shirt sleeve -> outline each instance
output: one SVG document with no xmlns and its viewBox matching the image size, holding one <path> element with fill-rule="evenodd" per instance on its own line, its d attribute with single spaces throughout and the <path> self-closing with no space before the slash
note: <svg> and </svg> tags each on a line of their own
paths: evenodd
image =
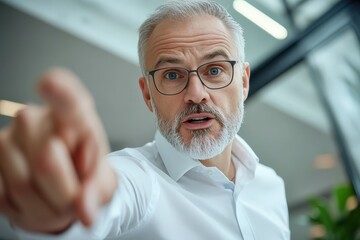
<svg viewBox="0 0 360 240">
<path fill-rule="evenodd" d="M 150 215 L 158 197 L 158 184 L 154 172 L 144 159 L 137 158 L 129 155 L 125 150 L 110 154 L 108 158 L 118 177 L 118 186 L 112 197 L 111 201 L 101 209 L 93 226 L 88 229 L 78 222 L 74 223 L 69 229 L 62 233 L 57 235 L 39 234 L 28 232 L 14 226 L 13 228 L 16 235 L 19 239 L 40 240 L 46 240 L 91 239 L 101 239 L 118 237 L 125 233 L 134 229 L 149 215 Z"/>
</svg>

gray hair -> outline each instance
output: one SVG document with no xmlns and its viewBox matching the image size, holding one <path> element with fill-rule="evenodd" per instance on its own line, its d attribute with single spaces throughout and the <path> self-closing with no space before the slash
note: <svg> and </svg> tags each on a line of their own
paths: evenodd
<svg viewBox="0 0 360 240">
<path fill-rule="evenodd" d="M 233 36 L 237 47 L 241 64 L 245 61 L 244 50 L 244 40 L 242 28 L 239 23 L 237 23 L 224 7 L 217 3 L 209 0 L 175 0 L 173 1 L 169 1 L 157 8 L 153 14 L 149 16 L 147 20 L 140 26 L 139 30 L 138 53 L 140 66 L 143 74 L 145 77 L 145 51 L 147 44 L 149 38 L 156 26 L 164 20 L 168 19 L 183 20 L 193 16 L 206 15 L 213 16 L 221 20 Z"/>
</svg>

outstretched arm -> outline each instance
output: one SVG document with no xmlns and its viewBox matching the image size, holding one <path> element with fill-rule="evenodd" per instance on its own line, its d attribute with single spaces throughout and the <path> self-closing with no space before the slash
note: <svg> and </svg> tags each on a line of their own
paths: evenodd
<svg viewBox="0 0 360 240">
<path fill-rule="evenodd" d="M 109 164 L 104 158 L 109 148 L 106 136 L 94 105 L 93 100 L 89 93 L 73 73 L 63 69 L 53 69 L 43 75 L 39 83 L 39 93 L 44 99 L 46 104 L 42 106 L 30 106 L 19 112 L 10 125 L 0 131 L 0 213 L 4 214 L 14 225 L 32 232 L 53 233 L 64 231 L 74 222 L 80 220 L 86 227 L 91 225 L 98 209 L 109 201 L 117 185 L 116 176 Z"/>
</svg>

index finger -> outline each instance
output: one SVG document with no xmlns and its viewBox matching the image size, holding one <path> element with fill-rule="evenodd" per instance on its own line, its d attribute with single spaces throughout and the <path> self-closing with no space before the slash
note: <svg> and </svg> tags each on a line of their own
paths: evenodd
<svg viewBox="0 0 360 240">
<path fill-rule="evenodd" d="M 105 133 L 100 120 L 96 112 L 94 102 L 89 92 L 74 73 L 68 70 L 59 68 L 55 68 L 44 74 L 39 83 L 39 89 L 40 93 L 48 103 L 53 117 L 55 131 L 64 141 L 69 150 L 77 168 L 78 175 L 82 178 L 90 173 L 98 160 L 108 153 L 108 144 Z"/>
<path fill-rule="evenodd" d="M 81 83 L 77 76 L 67 69 L 58 68 L 54 68 L 44 74 L 41 78 L 38 86 L 40 94 L 52 108 L 58 120 L 64 122 L 77 121 L 74 123 L 81 123 L 81 121 L 87 119 L 86 113 L 94 111 L 95 109 L 92 97 L 88 91 Z"/>
</svg>

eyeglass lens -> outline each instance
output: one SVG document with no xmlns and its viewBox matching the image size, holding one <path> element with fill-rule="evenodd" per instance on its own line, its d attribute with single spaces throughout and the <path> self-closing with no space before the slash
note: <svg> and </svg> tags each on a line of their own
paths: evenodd
<svg viewBox="0 0 360 240">
<path fill-rule="evenodd" d="M 175 94 L 179 93 L 185 89 L 189 80 L 189 76 L 191 72 L 196 72 L 202 83 L 207 87 L 211 89 L 217 89 L 225 87 L 231 83 L 233 75 L 233 61 L 218 61 L 204 64 L 199 66 L 197 70 L 188 70 L 184 68 L 173 67 L 169 68 L 165 68 L 159 69 L 154 71 L 153 76 L 156 87 L 161 93 L 166 94 Z"/>
</svg>

